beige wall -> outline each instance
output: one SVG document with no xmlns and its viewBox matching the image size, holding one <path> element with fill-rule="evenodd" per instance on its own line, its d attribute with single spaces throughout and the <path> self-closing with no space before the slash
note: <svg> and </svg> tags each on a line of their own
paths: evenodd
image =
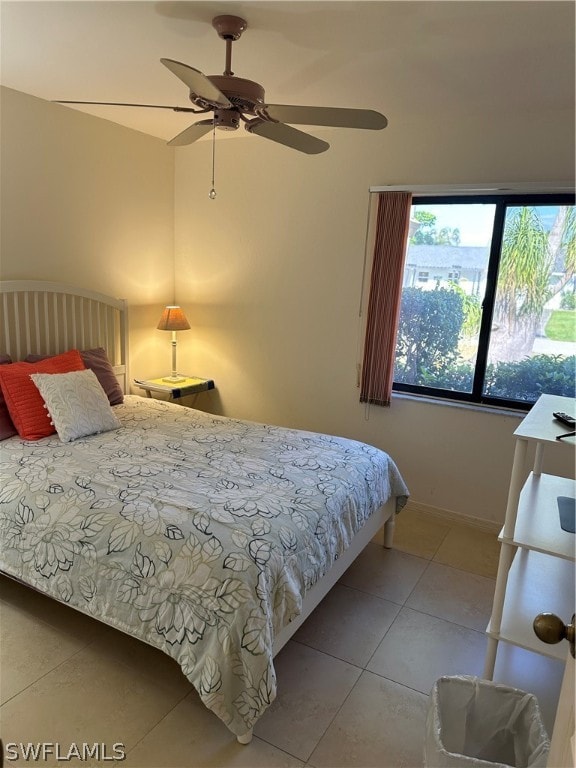
<svg viewBox="0 0 576 768">
<path fill-rule="evenodd" d="M 478 120 L 456 125 L 437 117 L 405 125 L 393 123 L 384 132 L 317 131 L 333 144 L 327 154 L 304 156 L 254 136 L 217 138 L 216 201 L 209 201 L 211 146 L 207 140 L 174 152 L 161 141 L 96 118 L 7 89 L 1 90 L 1 277 L 60 280 L 127 298 L 131 306 L 131 363 L 133 376 L 162 375 L 170 365 L 168 335 L 154 329 L 162 305 L 176 296 L 186 310 L 194 329 L 179 335 L 179 369 L 216 379 L 217 391 L 200 396 L 197 404 L 225 414 L 345 435 L 388 449 L 405 475 L 415 502 L 488 521 L 502 520 L 518 417 L 395 398 L 391 409 L 365 408 L 358 403 L 356 372 L 360 335 L 359 309 L 369 185 L 562 180 L 573 166 L 573 114 Z M 547 468 L 568 473 L 573 469 L 559 448 L 546 456 Z"/>
<path fill-rule="evenodd" d="M 158 320 L 162 305 L 173 300 L 173 244 L 174 154 L 163 141 L 13 90 L 2 88 L 0 94 L 1 221 L 0 270 L 2 279 L 33 279 L 61 281 L 128 299 L 131 306 L 131 373 L 135 376 L 146 376 L 151 365 L 169 364 L 169 346 L 161 332 L 151 333 Z"/>
<path fill-rule="evenodd" d="M 519 417 L 395 398 L 390 409 L 372 407 L 368 412 L 359 404 L 356 377 L 360 332 L 358 313 L 362 277 L 369 186 L 389 184 L 458 184 L 522 181 L 565 181 L 574 165 L 573 114 L 507 117 L 489 115 L 456 124 L 433 115 L 412 124 L 398 124 L 392 119 L 384 132 L 313 131 L 333 144 L 325 155 L 305 156 L 255 136 L 216 140 L 216 201 L 209 200 L 211 143 L 204 141 L 176 151 L 176 250 L 177 298 L 185 307 L 195 329 L 182 335 L 181 359 L 190 371 L 215 378 L 218 390 L 210 402 L 228 415 L 341 434 L 372 443 L 389 451 L 405 476 L 415 502 L 489 521 L 502 521 L 513 451 L 512 435 Z M 559 472 L 572 472 L 572 462 L 557 449 L 546 458 Z"/>
</svg>

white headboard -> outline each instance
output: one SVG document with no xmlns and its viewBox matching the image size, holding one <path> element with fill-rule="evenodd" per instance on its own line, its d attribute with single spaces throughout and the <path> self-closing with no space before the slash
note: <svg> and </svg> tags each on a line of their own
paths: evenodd
<svg viewBox="0 0 576 768">
<path fill-rule="evenodd" d="M 22 360 L 29 354 L 53 355 L 75 348 L 82 350 L 98 347 L 104 347 L 124 392 L 129 391 L 128 367 L 127 307 L 126 301 L 94 292 L 59 283 L 52 282 L 15 280 L 0 282 L 0 354 L 9 354 L 14 361 Z"/>
</svg>

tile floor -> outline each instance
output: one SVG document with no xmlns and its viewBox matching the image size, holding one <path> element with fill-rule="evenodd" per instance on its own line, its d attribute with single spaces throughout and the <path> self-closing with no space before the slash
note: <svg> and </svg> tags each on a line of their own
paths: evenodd
<svg viewBox="0 0 576 768">
<path fill-rule="evenodd" d="M 486 642 L 484 632 L 490 613 L 499 548 L 496 536 L 459 524 L 451 525 L 407 508 L 398 518 L 394 550 L 386 550 L 372 542 L 276 659 L 279 696 L 255 728 L 255 737 L 249 747 L 240 746 L 219 720 L 205 709 L 173 661 L 161 653 L 2 577 L 0 584 L 1 639 L 0 732 L 5 742 L 106 743 L 122 742 L 128 751 L 123 764 L 131 768 L 238 766 L 272 768 L 279 766 L 393 768 L 421 766 L 428 695 L 435 680 L 443 674 L 482 674 Z M 560 663 L 501 644 L 495 678 L 537 694 L 547 727 L 551 729 L 563 669 Z M 109 761 L 81 763 L 88 766 L 111 765 Z"/>
</svg>

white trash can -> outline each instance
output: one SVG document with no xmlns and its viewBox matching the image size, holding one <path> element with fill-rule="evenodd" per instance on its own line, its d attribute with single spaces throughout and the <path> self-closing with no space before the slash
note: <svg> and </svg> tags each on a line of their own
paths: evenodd
<svg viewBox="0 0 576 768">
<path fill-rule="evenodd" d="M 480 678 L 464 676 L 445 676 L 436 681 L 431 692 L 426 727 L 424 762 L 425 768 L 465 768 L 473 766 L 477 768 L 545 768 L 550 745 L 548 735 L 542 721 L 539 705 L 535 696 L 520 690 Z"/>
</svg>

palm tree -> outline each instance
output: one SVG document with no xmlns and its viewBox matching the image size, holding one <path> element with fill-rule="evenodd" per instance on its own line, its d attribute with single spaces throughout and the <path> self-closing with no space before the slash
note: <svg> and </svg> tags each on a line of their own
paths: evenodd
<svg viewBox="0 0 576 768">
<path fill-rule="evenodd" d="M 494 316 L 494 324 L 491 336 L 490 361 L 518 360 L 530 354 L 547 304 L 553 296 L 560 292 L 575 273 L 576 261 L 576 207 L 560 206 L 552 227 L 547 234 L 534 208 L 520 206 L 506 223 L 503 239 Z M 553 285 L 551 279 L 553 271 L 562 271 L 561 279 Z"/>
</svg>

